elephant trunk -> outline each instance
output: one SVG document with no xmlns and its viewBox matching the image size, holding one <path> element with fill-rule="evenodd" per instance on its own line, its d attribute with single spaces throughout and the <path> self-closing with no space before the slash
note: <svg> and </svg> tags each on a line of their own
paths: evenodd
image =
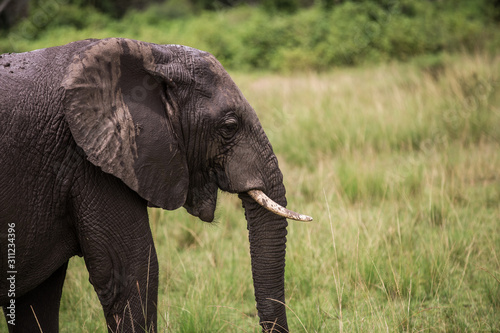
<svg viewBox="0 0 500 333">
<path fill-rule="evenodd" d="M 248 225 L 252 271 L 258 314 L 264 331 L 283 332 L 288 332 L 285 304 L 284 275 L 285 271 L 285 256 L 287 228 L 287 221 L 285 217 L 279 216 L 263 207 L 247 193 L 240 193 L 243 204 Z M 282 182 L 282 176 L 276 162 L 275 172 L 269 177 L 275 181 L 265 190 L 269 196 L 281 206 L 286 206 L 285 188 Z"/>
</svg>

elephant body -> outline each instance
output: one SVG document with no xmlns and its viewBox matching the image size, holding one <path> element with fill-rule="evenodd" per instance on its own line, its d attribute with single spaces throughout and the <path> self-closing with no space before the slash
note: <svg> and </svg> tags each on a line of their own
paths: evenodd
<svg viewBox="0 0 500 333">
<path fill-rule="evenodd" d="M 108 259 L 85 257 L 87 268 L 96 272 L 90 280 L 94 285 L 106 312 L 116 313 L 118 309 L 105 309 L 112 306 L 124 307 L 127 297 L 121 300 L 107 299 L 108 290 L 101 290 L 97 279 L 101 279 L 104 284 L 113 283 L 121 284 L 120 288 L 135 288 L 135 281 L 113 281 L 113 275 L 136 277 L 132 273 L 140 261 L 151 256 L 150 272 L 157 272 L 157 264 L 151 235 L 148 231 L 147 207 L 144 200 L 115 177 L 104 172 L 86 159 L 83 150 L 77 146 L 65 119 L 63 102 L 65 92 L 61 85 L 61 79 L 71 59 L 70 55 L 92 41 L 84 41 L 66 46 L 40 50 L 23 54 L 3 55 L 0 61 L 0 96 L 1 100 L 0 127 L 1 184 L 0 197 L 1 208 L 0 223 L 2 227 L 1 243 L 6 244 L 6 225 L 15 223 L 16 318 L 16 330 L 26 332 L 36 323 L 29 307 L 32 304 L 45 332 L 57 331 L 57 315 L 42 316 L 37 311 L 45 311 L 50 303 L 36 293 L 43 292 L 60 295 L 63 280 L 60 276 L 50 277 L 57 272 L 63 275 L 69 258 L 84 253 L 98 253 L 92 247 L 102 247 L 99 252 L 108 254 Z M 8 281 L 4 274 L 11 270 L 7 265 L 7 246 L 0 246 L 0 275 L 0 304 L 8 304 Z M 124 260 L 125 248 L 134 245 L 143 247 L 142 257 L 135 260 Z M 115 230 L 119 219 L 128 220 L 135 230 L 119 233 Z M 150 283 L 153 291 L 156 285 L 155 274 L 151 274 Z M 43 282 L 51 279 L 59 280 L 48 288 Z M 93 244 L 87 240 L 96 236 L 104 238 Z M 99 225 L 102 229 L 99 235 L 94 228 Z M 149 292 L 151 300 L 155 300 L 155 292 Z M 154 324 L 155 318 L 152 312 L 149 320 Z M 113 268 L 114 259 L 122 261 Z M 134 239 L 140 230 L 142 234 L 140 239 Z M 112 199 L 115 195 L 122 196 L 121 200 Z M 146 277 L 147 266 L 141 274 Z M 53 306 L 58 307 L 58 299 Z"/>
<path fill-rule="evenodd" d="M 218 189 L 239 194 L 244 206 L 248 225 L 256 301 L 263 330 L 287 331 L 284 291 L 286 219 L 263 209 L 245 193 L 253 189 L 262 190 L 282 206 L 286 206 L 285 191 L 276 158 L 255 113 L 219 63 L 208 53 L 178 45 L 159 45 L 130 40 L 112 38 L 104 40 L 87 40 L 26 53 L 1 55 L 0 62 L 0 301 L 9 323 L 9 306 L 15 301 L 15 325 L 9 325 L 10 332 L 34 332 L 40 325 L 44 332 L 58 332 L 59 303 L 68 261 L 74 255 L 83 256 L 93 285 L 101 303 L 110 332 L 156 331 L 156 313 L 158 278 L 158 263 L 148 220 L 147 205 L 171 210 L 184 206 L 188 212 L 208 222 L 213 219 Z M 15 277 L 15 293 L 12 295 L 11 276 Z M 11 243 L 15 244 L 15 262 L 9 261 L 13 256 Z"/>
<path fill-rule="evenodd" d="M 0 61 L 0 152 L 1 159 L 0 188 L 0 201 L 1 241 L 3 245 L 6 237 L 5 223 L 15 223 L 16 249 L 16 267 L 17 273 L 16 286 L 19 294 L 32 289 L 63 264 L 72 256 L 80 253 L 76 234 L 72 229 L 67 207 L 70 196 L 70 187 L 79 162 L 84 164 L 83 154 L 76 154 L 79 149 L 72 138 L 68 125 L 64 120 L 62 101 L 64 90 L 54 88 L 61 84 L 57 81 L 63 71 L 63 67 L 55 67 L 53 72 L 49 74 L 43 69 L 51 67 L 53 61 L 69 61 L 65 59 L 44 56 L 45 50 L 20 55 L 14 54 L 1 56 Z M 0 245 L 0 274 L 5 274 L 7 270 L 7 248 Z M 2 278 L 0 282 L 0 303 L 5 303 L 6 298 L 5 287 L 6 280 Z M 33 271 L 43 272 L 42 276 L 34 276 Z"/>
</svg>

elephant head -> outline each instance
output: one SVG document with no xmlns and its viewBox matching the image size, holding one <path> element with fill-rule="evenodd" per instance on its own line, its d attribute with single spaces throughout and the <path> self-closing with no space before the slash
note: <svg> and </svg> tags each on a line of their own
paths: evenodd
<svg viewBox="0 0 500 333">
<path fill-rule="evenodd" d="M 309 218 L 286 210 L 285 190 L 277 159 L 254 111 L 222 66 L 211 54 L 187 47 L 175 45 L 158 45 L 123 39 L 92 40 L 74 56 L 63 80 L 65 116 L 75 141 L 84 151 L 88 160 L 106 172 L 119 178 L 151 205 L 171 210 L 184 206 L 190 214 L 208 222 L 213 221 L 218 189 L 239 194 L 244 206 L 249 234 L 253 278 L 258 311 L 263 329 L 287 330 L 284 290 L 284 278 L 287 217 L 304 220 Z"/>
</svg>

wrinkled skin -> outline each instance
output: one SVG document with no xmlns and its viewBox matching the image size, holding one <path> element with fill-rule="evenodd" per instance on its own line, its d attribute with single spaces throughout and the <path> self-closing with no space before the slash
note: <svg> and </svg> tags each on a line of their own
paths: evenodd
<svg viewBox="0 0 500 333">
<path fill-rule="evenodd" d="M 0 300 L 9 321 L 8 244 L 9 225 L 15 224 L 15 283 L 16 326 L 9 325 L 10 332 L 39 332 L 35 316 L 44 332 L 57 332 L 59 303 L 68 261 L 74 254 L 83 256 L 94 288 L 102 305 L 110 332 L 156 331 L 157 313 L 158 263 L 147 216 L 147 205 L 173 210 L 183 206 L 190 213 L 207 222 L 213 221 L 218 189 L 239 194 L 245 210 L 249 235 L 252 269 L 258 313 L 263 330 L 287 331 L 284 290 L 285 247 L 287 221 L 256 204 L 245 192 L 252 189 L 261 190 L 278 203 L 286 206 L 285 191 L 276 157 L 254 111 L 218 61 L 210 54 L 183 46 L 151 44 L 125 39 L 79 41 L 63 46 L 19 54 L 2 55 L 0 62 Z"/>
</svg>

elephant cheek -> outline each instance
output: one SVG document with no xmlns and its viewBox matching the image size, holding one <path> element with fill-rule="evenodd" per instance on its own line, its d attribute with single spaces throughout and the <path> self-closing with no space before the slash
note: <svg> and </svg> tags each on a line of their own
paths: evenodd
<svg viewBox="0 0 500 333">
<path fill-rule="evenodd" d="M 223 190 L 232 193 L 242 193 L 257 189 L 260 190 L 265 190 L 266 188 L 265 182 L 266 178 L 265 174 L 270 170 L 270 167 L 263 161 L 256 157 L 256 154 L 251 154 L 238 150 L 238 152 L 233 154 L 227 161 L 223 175 L 218 178 L 219 187 Z"/>
</svg>

